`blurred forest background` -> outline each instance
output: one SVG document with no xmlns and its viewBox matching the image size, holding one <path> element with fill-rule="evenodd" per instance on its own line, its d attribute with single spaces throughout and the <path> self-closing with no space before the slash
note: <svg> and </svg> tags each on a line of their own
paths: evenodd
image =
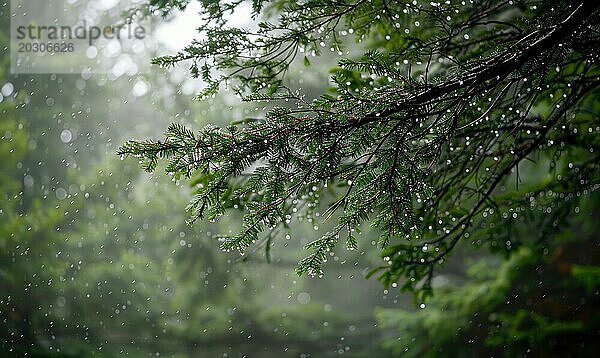
<svg viewBox="0 0 600 358">
<path fill-rule="evenodd" d="M 0 356 L 70 357 L 155 356 L 183 357 L 376 356 L 461 356 L 490 355 L 523 356 L 532 350 L 541 356 L 559 350 L 577 355 L 598 351 L 600 260 L 598 249 L 600 202 L 597 191 L 573 212 L 570 227 L 555 227 L 556 237 L 542 249 L 527 243 L 541 228 L 507 220 L 515 238 L 509 255 L 504 257 L 472 249 L 478 242 L 476 237 L 460 246 L 451 261 L 435 279 L 434 297 L 420 306 L 397 288 L 385 290 L 377 280 L 364 278 L 367 271 L 381 262 L 373 242 L 361 242 L 358 251 L 341 251 L 327 264 L 324 278 L 298 278 L 293 270 L 302 253 L 302 246 L 314 238 L 322 223 L 298 220 L 267 254 L 262 248 L 245 256 L 221 253 L 210 237 L 212 233 L 238 230 L 240 217 L 222 218 L 218 223 L 202 222 L 187 227 L 184 208 L 190 197 L 189 184 L 141 172 L 134 160 L 124 161 L 114 154 L 119 144 L 132 137 L 158 137 L 170 121 L 201 127 L 208 123 L 224 124 L 262 110 L 226 94 L 204 102 L 191 101 L 194 89 L 185 67 L 166 70 L 149 66 L 150 58 L 164 50 L 155 39 L 147 39 L 145 55 L 149 68 L 117 75 L 11 75 L 8 52 L 9 5 L 0 5 L 0 352 Z M 327 71 L 315 72 L 314 67 L 294 70 L 289 76 L 310 95 L 317 96 L 327 87 Z"/>
</svg>

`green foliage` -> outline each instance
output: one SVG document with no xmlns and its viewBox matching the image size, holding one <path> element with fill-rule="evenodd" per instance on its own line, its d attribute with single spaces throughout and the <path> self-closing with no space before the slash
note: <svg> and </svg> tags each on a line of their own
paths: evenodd
<svg viewBox="0 0 600 358">
<path fill-rule="evenodd" d="M 467 282 L 461 286 L 443 285 L 438 289 L 439 293 L 417 311 L 379 309 L 376 314 L 383 328 L 392 332 L 384 344 L 395 356 L 498 356 L 514 357 L 531 355 L 540 356 L 554 355 L 558 352 L 570 356 L 592 356 L 599 346 L 594 334 L 600 326 L 600 316 L 597 311 L 599 282 L 598 237 L 600 226 L 590 218 L 597 215 L 600 204 L 597 192 L 581 202 L 577 210 L 555 230 L 556 239 L 550 250 L 547 246 L 543 249 L 531 242 L 523 242 L 506 261 L 500 262 L 495 257 L 486 257 L 468 263 Z M 530 228 L 515 233 L 512 237 L 531 237 L 546 217 L 538 212 Z"/>
<path fill-rule="evenodd" d="M 588 294 L 593 293 L 596 288 L 600 286 L 600 267 L 596 266 L 584 265 L 572 265 L 571 272 L 575 280 L 586 288 Z"/>
<path fill-rule="evenodd" d="M 581 198 L 598 189 L 598 83 L 598 3 L 590 0 L 575 4 L 553 1 L 435 3 L 372 1 L 338 2 L 311 0 L 299 4 L 290 1 L 254 2 L 254 16 L 262 19 L 256 30 L 229 28 L 222 16 L 240 3 L 203 2 L 206 21 L 198 30 L 207 39 L 195 42 L 179 54 L 154 60 L 164 66 L 187 60 L 192 61 L 192 75 L 201 77 L 209 84 L 201 99 L 219 90 L 222 83 L 253 101 L 267 101 L 272 104 L 264 119 L 218 128 L 210 125 L 196 133 L 171 125 L 164 141 L 129 141 L 121 147 L 118 154 L 136 156 L 145 170 L 154 170 L 159 158 L 171 160 L 166 171 L 177 178 L 199 176 L 211 179 L 199 186 L 189 208 L 192 220 L 205 217 L 215 219 L 230 208 L 244 212 L 243 229 L 237 234 L 219 237 L 222 249 L 244 251 L 262 238 L 264 232 L 286 224 L 292 216 L 302 214 L 337 219 L 334 229 L 306 247 L 313 252 L 299 263 L 297 273 L 321 275 L 321 267 L 342 237 L 355 249 L 360 226 L 367 223 L 380 231 L 379 243 L 384 264 L 373 271 L 386 286 L 402 280 L 401 288 L 419 292 L 419 300 L 430 294 L 435 268 L 443 263 L 458 243 L 476 236 L 475 246 L 487 245 L 494 251 L 510 254 L 519 244 L 511 238 L 510 227 L 541 211 L 547 213 L 548 228 L 556 227 Z M 344 56 L 342 49 L 351 45 L 348 37 L 354 37 L 366 51 L 360 58 L 341 57 L 332 77 L 334 89 L 312 102 L 301 93 L 283 86 L 284 75 L 298 53 L 305 53 L 305 66 L 325 48 Z M 537 164 L 532 172 L 549 171 L 548 176 L 524 175 L 529 161 Z M 542 230 L 543 243 L 551 236 Z"/>
<path fill-rule="evenodd" d="M 289 267 L 276 256 L 274 262 L 283 266 L 278 270 L 221 256 L 214 242 L 207 242 L 203 237 L 206 231 L 220 231 L 229 226 L 229 222 L 211 223 L 192 229 L 184 224 L 185 212 L 175 209 L 185 205 L 190 190 L 184 184 L 174 193 L 169 177 L 151 177 L 140 173 L 135 162 L 122 161 L 114 157 L 114 146 L 128 133 L 153 132 L 165 109 L 161 104 L 170 100 L 154 96 L 136 97 L 131 93 L 132 81 L 138 76 L 107 80 L 101 76 L 85 78 L 75 75 L 13 75 L 8 72 L 10 56 L 0 56 L 0 86 L 3 90 L 0 100 L 0 312 L 0 357 L 143 357 L 160 355 L 168 357 L 242 355 L 266 357 L 297 356 L 308 353 L 321 356 L 338 356 L 337 350 L 351 347 L 358 356 L 371 340 L 363 336 L 355 317 L 370 313 L 367 307 L 350 316 L 341 315 L 336 302 L 327 300 L 333 308 L 314 295 L 310 305 L 300 305 L 293 294 L 298 290 L 311 290 L 304 280 L 287 280 Z M 10 5 L 5 2 L 0 8 L 0 48 L 8 48 Z M 190 133 L 180 126 L 171 126 L 171 141 L 178 146 L 190 141 Z M 351 323 L 358 325 L 351 342 L 340 341 L 340 337 Z M 155 89 L 163 85 L 170 91 L 174 85 L 161 82 L 161 76 L 144 77 Z M 193 176 L 192 185 L 207 184 L 211 176 Z M 267 275 L 281 281 L 274 285 L 261 279 Z M 167 108 L 185 112 L 194 106 L 179 106 Z M 67 143 L 60 133 L 64 130 L 72 132 Z M 254 276 L 240 272 L 240 267 L 253 269 Z M 15 89 L 8 95 L 8 81 Z M 205 113 L 208 105 L 196 109 Z"/>
<path fill-rule="evenodd" d="M 595 309 L 598 300 L 595 293 L 599 287 L 597 281 L 593 286 L 594 293 L 582 282 L 573 280 L 579 273 L 575 265 L 565 270 L 569 258 L 557 257 L 559 251 L 585 252 L 580 243 L 562 247 L 554 253 L 553 257 L 541 257 L 527 248 L 521 248 L 497 269 L 497 264 L 486 259 L 471 267 L 469 283 L 462 287 L 442 290 L 443 294 L 435 296 L 426 307 L 417 312 L 387 309 L 378 309 L 377 316 L 383 328 L 395 330 L 394 337 L 383 343 L 395 356 L 410 357 L 433 357 L 441 355 L 460 357 L 489 355 L 510 357 L 532 355 L 544 356 L 562 352 L 578 356 L 593 355 L 598 345 L 592 334 L 600 325 L 600 317 Z"/>
</svg>

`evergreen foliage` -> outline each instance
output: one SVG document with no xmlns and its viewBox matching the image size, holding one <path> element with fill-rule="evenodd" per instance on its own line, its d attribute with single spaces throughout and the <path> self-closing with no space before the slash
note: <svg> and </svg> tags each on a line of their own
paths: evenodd
<svg viewBox="0 0 600 358">
<path fill-rule="evenodd" d="M 568 356 L 593 356 L 598 350 L 598 342 L 594 333 L 600 328 L 600 316 L 597 311 L 598 301 L 598 240 L 599 226 L 597 222 L 590 222 L 588 217 L 569 220 L 571 225 L 558 230 L 557 236 L 561 244 L 546 255 L 541 255 L 527 246 L 520 246 L 509 259 L 501 263 L 487 258 L 471 263 L 468 273 L 469 281 L 461 287 L 448 286 L 440 289 L 443 293 L 432 298 L 425 309 L 421 309 L 416 312 L 396 309 L 378 309 L 376 313 L 382 327 L 395 330 L 398 334 L 382 343 L 394 356 L 411 357 L 435 357 L 440 355 L 456 357 L 489 356 L 501 357 L 552 356 L 558 353 Z M 598 213 L 598 192 L 589 200 L 585 200 L 583 204 L 592 213 Z M 582 237 L 573 238 L 572 231 L 577 231 Z"/>
<path fill-rule="evenodd" d="M 208 126 L 196 132 L 176 123 L 170 125 L 163 140 L 132 140 L 121 146 L 118 154 L 136 156 L 145 170 L 154 171 L 160 159 L 168 159 L 167 172 L 177 178 L 192 178 L 197 191 L 188 208 L 192 220 L 217 218 L 230 209 L 244 212 L 243 229 L 237 234 L 219 237 L 222 249 L 244 251 L 259 241 L 273 239 L 267 232 L 287 223 L 298 214 L 337 219 L 334 229 L 306 246 L 312 252 L 298 264 L 297 274 L 322 275 L 322 265 L 342 239 L 350 250 L 358 247 L 361 224 L 368 223 L 380 232 L 378 242 L 384 263 L 372 271 L 386 285 L 402 280 L 404 289 L 429 293 L 435 267 L 441 266 L 458 243 L 476 237 L 474 244 L 509 254 L 522 242 L 511 234 L 510 226 L 543 212 L 544 221 L 534 245 L 548 245 L 554 227 L 559 226 L 585 196 L 598 189 L 600 154 L 598 107 L 600 39 L 598 1 L 507 1 L 485 0 L 432 2 L 372 0 L 253 1 L 253 16 L 261 22 L 253 29 L 231 28 L 223 18 L 243 2 L 201 1 L 205 22 L 198 29 L 206 40 L 198 40 L 176 55 L 157 58 L 154 63 L 165 66 L 189 60 L 193 77 L 201 77 L 208 85 L 198 98 L 205 98 L 229 87 L 248 101 L 268 102 L 271 108 L 263 119 L 252 119 L 223 128 Z M 315 100 L 306 99 L 301 91 L 284 86 L 286 70 L 299 59 L 307 66 L 326 50 L 339 55 L 338 65 L 333 71 L 331 91 Z M 186 1 L 151 1 L 145 9 L 164 13 L 186 5 Z M 353 45 L 353 37 L 366 52 L 356 58 L 346 50 Z M 545 168 L 546 175 L 533 174 L 532 168 Z M 143 15 L 144 11 L 131 11 L 131 16 Z"/>
</svg>

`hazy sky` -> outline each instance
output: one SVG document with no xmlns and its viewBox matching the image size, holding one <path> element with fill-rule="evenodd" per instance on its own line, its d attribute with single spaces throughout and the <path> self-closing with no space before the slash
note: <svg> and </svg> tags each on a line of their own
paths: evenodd
<svg viewBox="0 0 600 358">
<path fill-rule="evenodd" d="M 155 33 L 156 38 L 167 48 L 173 51 L 177 51 L 182 49 L 191 42 L 195 38 L 199 38 L 196 29 L 200 21 L 200 17 L 198 13 L 200 9 L 200 4 L 196 1 L 192 1 L 188 6 L 184 12 L 177 11 L 175 18 L 171 21 L 160 26 Z M 251 7 L 249 3 L 243 3 L 238 8 L 234 14 L 227 16 L 230 26 L 244 26 L 251 23 Z"/>
</svg>

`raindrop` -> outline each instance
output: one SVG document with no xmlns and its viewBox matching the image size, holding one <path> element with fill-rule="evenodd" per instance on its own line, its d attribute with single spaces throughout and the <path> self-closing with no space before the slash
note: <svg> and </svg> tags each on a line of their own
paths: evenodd
<svg viewBox="0 0 600 358">
<path fill-rule="evenodd" d="M 1 89 L 0 92 L 4 97 L 8 97 L 9 96 L 13 93 L 14 89 L 14 87 L 12 83 L 10 82 L 8 82 L 4 84 Z"/>
<path fill-rule="evenodd" d="M 73 138 L 72 132 L 70 130 L 66 129 L 62 131 L 60 135 L 60 138 L 63 143 L 70 143 Z"/>
<path fill-rule="evenodd" d="M 140 97 L 146 94 L 148 90 L 148 86 L 146 82 L 142 81 L 137 81 L 139 82 L 136 82 L 132 90 L 133 95 L 136 97 Z"/>
<path fill-rule="evenodd" d="M 55 194 L 58 200 L 64 200 L 67 196 L 67 191 L 63 188 L 60 187 L 56 189 Z"/>
<path fill-rule="evenodd" d="M 34 178 L 30 175 L 26 175 L 24 178 L 24 185 L 29 188 L 33 186 L 34 184 Z"/>
<path fill-rule="evenodd" d="M 311 299 L 310 294 L 306 292 L 301 292 L 297 295 L 297 299 L 299 303 L 304 305 L 309 303 Z"/>
</svg>

